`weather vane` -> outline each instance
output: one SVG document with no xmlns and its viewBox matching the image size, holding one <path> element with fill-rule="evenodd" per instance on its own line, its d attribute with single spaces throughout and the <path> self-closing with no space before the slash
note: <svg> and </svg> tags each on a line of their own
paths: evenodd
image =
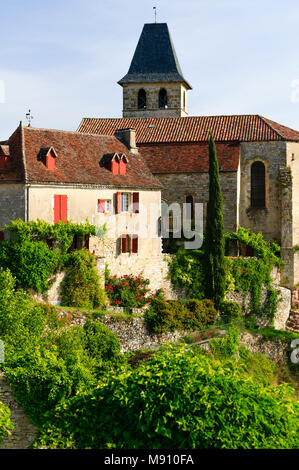
<svg viewBox="0 0 299 470">
<path fill-rule="evenodd" d="M 155 16 L 155 24 L 157 21 L 157 7 L 153 7 L 154 12 Z"/>
<path fill-rule="evenodd" d="M 31 126 L 31 122 L 34 118 L 31 113 L 31 112 L 30 108 L 26 114 L 26 118 L 28 121 L 28 127 L 30 127 Z"/>
</svg>

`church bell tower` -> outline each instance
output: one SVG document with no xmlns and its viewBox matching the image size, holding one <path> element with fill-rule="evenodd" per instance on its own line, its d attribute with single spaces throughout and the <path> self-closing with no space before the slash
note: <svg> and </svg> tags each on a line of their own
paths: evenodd
<svg viewBox="0 0 299 470">
<path fill-rule="evenodd" d="M 183 117 L 188 115 L 187 106 L 187 94 L 188 90 L 192 89 L 183 76 L 170 35 L 168 27 L 166 23 L 151 23 L 144 26 L 133 57 L 128 73 L 118 82 L 123 88 L 123 117 Z"/>
</svg>

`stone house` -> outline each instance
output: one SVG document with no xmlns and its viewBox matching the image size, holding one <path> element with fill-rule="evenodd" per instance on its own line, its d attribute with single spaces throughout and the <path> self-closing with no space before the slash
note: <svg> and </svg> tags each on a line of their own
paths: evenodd
<svg viewBox="0 0 299 470">
<path fill-rule="evenodd" d="M 112 135 L 121 128 L 131 128 L 136 130 L 136 143 L 153 175 L 162 183 L 162 199 L 169 204 L 174 202 L 191 204 L 200 203 L 206 205 L 208 198 L 208 145 L 210 129 L 216 141 L 224 206 L 224 222 L 226 231 L 234 231 L 240 225 L 262 234 L 267 239 L 281 244 L 281 255 L 285 264 L 283 276 L 285 286 L 294 287 L 299 281 L 299 254 L 294 248 L 299 242 L 299 132 L 259 115 L 203 116 L 188 117 L 187 94 L 191 87 L 183 76 L 174 48 L 167 24 L 145 24 L 129 70 L 119 82 L 123 89 L 123 118 L 83 118 L 77 132 L 84 133 Z"/>
<path fill-rule="evenodd" d="M 103 273 L 106 263 L 112 274 L 142 274 L 153 279 L 152 288 L 161 287 L 162 278 L 168 268 L 162 258 L 161 239 L 158 222 L 161 214 L 161 184 L 151 173 L 135 145 L 135 132 L 128 130 L 120 131 L 119 137 L 90 135 L 73 132 L 25 127 L 21 123 L 8 140 L 0 143 L 0 227 L 19 217 L 25 221 L 41 219 L 53 224 L 61 219 L 79 223 L 87 220 L 100 228 L 105 224 L 107 231 L 103 241 L 100 237 L 91 237 L 88 248 L 97 256 L 99 270 Z"/>
</svg>

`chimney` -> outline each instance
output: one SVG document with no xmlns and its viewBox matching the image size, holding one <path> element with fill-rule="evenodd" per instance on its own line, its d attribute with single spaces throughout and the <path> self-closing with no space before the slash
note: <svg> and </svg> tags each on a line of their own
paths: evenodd
<svg viewBox="0 0 299 470">
<path fill-rule="evenodd" d="M 125 129 L 119 129 L 115 131 L 114 135 L 115 137 L 126 145 L 131 153 L 138 153 L 138 149 L 136 146 L 136 133 L 135 129 L 129 128 Z"/>
</svg>

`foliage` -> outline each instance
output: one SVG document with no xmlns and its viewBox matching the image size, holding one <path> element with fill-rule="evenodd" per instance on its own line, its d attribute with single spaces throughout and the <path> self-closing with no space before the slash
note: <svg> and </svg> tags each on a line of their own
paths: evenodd
<svg viewBox="0 0 299 470">
<path fill-rule="evenodd" d="M 156 333 L 161 333 L 165 331 L 171 331 L 177 329 L 203 329 L 206 325 L 215 323 L 217 312 L 212 301 L 208 299 L 199 300 L 195 299 L 185 300 L 187 301 L 179 300 L 165 300 L 157 298 L 158 299 L 153 299 L 150 308 L 145 313 L 144 318 L 150 331 Z"/>
<path fill-rule="evenodd" d="M 61 285 L 62 304 L 69 306 L 76 306 L 86 308 L 93 308 L 104 307 L 106 303 L 106 297 L 104 289 L 101 288 L 99 275 L 96 269 L 94 256 L 87 250 L 78 250 L 70 254 L 68 259 L 66 275 Z"/>
<path fill-rule="evenodd" d="M 153 296 L 150 292 L 149 285 L 149 279 L 145 279 L 140 276 L 129 275 L 125 275 L 121 277 L 114 276 L 110 276 L 109 271 L 106 270 L 105 289 L 112 305 L 127 308 L 140 308 L 150 303 L 152 299 L 158 296 L 161 292 L 157 291 Z"/>
<path fill-rule="evenodd" d="M 86 394 L 81 394 L 58 405 L 43 428 L 36 445 L 50 448 L 129 449 L 158 449 L 265 448 L 273 449 L 286 448 L 294 448 L 298 447 L 297 427 L 299 415 L 299 404 L 294 401 L 290 388 L 285 385 L 273 387 L 257 383 L 251 378 L 240 375 L 238 368 L 189 349 L 171 346 L 161 350 L 134 369 L 128 368 L 113 374 L 99 385 L 98 389 Z"/>
<path fill-rule="evenodd" d="M 223 206 L 222 198 L 219 175 L 219 169 L 215 143 L 211 132 L 210 134 L 209 147 L 209 198 L 207 206 L 207 213 L 203 247 L 205 262 L 205 278 L 204 285 L 205 297 L 215 301 L 216 308 L 224 300 L 225 292 L 225 244 L 222 206 Z"/>
<path fill-rule="evenodd" d="M 119 343 L 115 335 L 103 325 L 87 321 L 84 327 L 78 326 L 67 329 L 60 328 L 63 325 L 54 307 L 34 303 L 22 290 L 14 291 L 15 280 L 9 271 L 0 269 L 0 338 L 5 342 L 5 358 L 4 369 L 7 377 L 14 391 L 16 399 L 26 410 L 35 423 L 43 421 L 46 412 L 51 409 L 60 401 L 77 393 L 89 390 L 96 385 L 98 379 L 112 367 L 117 367 L 121 364 Z"/>
<path fill-rule="evenodd" d="M 187 250 L 180 248 L 179 249 L 176 254 L 169 263 L 169 270 L 172 283 L 176 288 L 180 287 L 187 288 L 189 297 L 194 298 L 199 300 L 204 298 L 204 265 L 203 252 L 199 250 Z"/>
<path fill-rule="evenodd" d="M 42 241 L 46 243 L 50 241 L 54 242 L 55 247 L 59 249 L 61 254 L 65 255 L 71 246 L 75 235 L 80 236 L 84 236 L 96 235 L 98 229 L 93 225 L 89 224 L 88 220 L 84 223 L 76 223 L 59 221 L 55 224 L 51 224 L 39 219 L 36 221 L 31 221 L 25 222 L 21 219 L 17 219 L 11 222 L 11 225 L 5 225 L 3 229 L 1 229 L 11 233 L 15 242 L 20 243 L 27 241 L 35 242 L 36 241 Z"/>
<path fill-rule="evenodd" d="M 225 300 L 221 302 L 219 306 L 219 310 L 221 314 L 226 320 L 228 322 L 232 322 L 241 320 L 242 316 L 242 312 L 241 308 L 237 303 L 233 302 L 225 301 Z"/>
<path fill-rule="evenodd" d="M 14 427 L 10 419 L 10 409 L 5 405 L 1 402 L 0 403 L 0 443 L 4 440 L 5 436 L 11 434 L 11 430 L 15 428 Z"/>
<path fill-rule="evenodd" d="M 264 240 L 261 234 L 250 233 L 250 230 L 239 227 L 238 231 L 234 233 L 225 233 L 226 240 L 233 240 L 239 243 L 243 243 L 251 247 L 255 250 L 256 256 L 251 258 L 244 258 L 240 257 L 236 258 L 225 257 L 225 292 L 232 290 L 239 292 L 247 293 L 251 295 L 250 311 L 252 315 L 258 316 L 262 314 L 267 315 L 269 320 L 273 320 L 279 300 L 279 292 L 272 287 L 271 272 L 274 266 L 282 267 L 281 261 L 277 254 L 279 251 L 279 246 L 274 243 L 268 242 Z M 170 263 L 170 273 L 172 282 L 175 287 L 186 288 L 189 297 L 201 299 L 204 297 L 204 279 L 207 274 L 204 252 L 197 250 L 183 250 L 179 250 Z M 267 288 L 267 295 L 265 303 L 262 309 L 260 304 L 263 286 Z"/>
<path fill-rule="evenodd" d="M 4 268 L 8 268 L 16 278 L 17 285 L 25 289 L 31 288 L 40 293 L 46 291 L 50 286 L 49 278 L 60 268 L 60 257 L 58 252 L 49 249 L 46 243 L 41 241 L 33 242 L 24 239 L 23 243 L 11 241 L 3 241 L 0 245 L 0 265 Z"/>
<path fill-rule="evenodd" d="M 241 345 L 239 348 L 239 352 L 242 364 L 243 371 L 250 376 L 257 382 L 266 385 L 275 385 L 277 381 L 277 367 L 275 363 L 268 359 L 265 355 L 258 353 L 253 353 L 249 351 L 246 347 Z"/>
<path fill-rule="evenodd" d="M 238 329 L 234 326 L 230 325 L 227 333 L 224 337 L 220 338 L 216 338 L 210 341 L 209 345 L 214 356 L 219 359 L 228 358 L 228 359 L 233 356 L 238 354 L 239 338 L 239 333 Z"/>
<path fill-rule="evenodd" d="M 41 220 L 25 222 L 20 219 L 11 222 L 11 225 L 7 225 L 2 229 L 11 233 L 12 240 L 3 241 L 0 245 L 0 266 L 10 269 L 10 270 L 16 278 L 17 286 L 26 290 L 30 288 L 37 292 L 42 293 L 47 291 L 55 281 L 55 274 L 63 269 L 67 262 L 69 257 L 68 252 L 73 242 L 75 236 L 82 239 L 91 235 L 96 235 L 96 227 L 92 225 L 87 221 L 83 224 L 74 224 L 69 221 L 65 223 L 60 221 L 53 225 Z"/>
</svg>

